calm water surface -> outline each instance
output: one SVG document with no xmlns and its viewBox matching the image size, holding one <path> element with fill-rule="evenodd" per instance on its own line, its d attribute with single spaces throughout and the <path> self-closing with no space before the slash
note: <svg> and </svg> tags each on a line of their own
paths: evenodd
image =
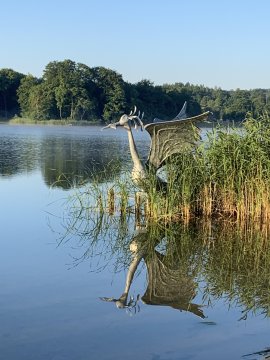
<svg viewBox="0 0 270 360">
<path fill-rule="evenodd" d="M 269 296 L 270 261 L 268 246 L 259 239 L 254 246 L 251 239 L 260 237 L 261 229 L 239 231 L 232 226 L 225 226 L 196 224 L 190 229 L 179 226 L 164 229 L 160 228 L 135 229 L 132 218 L 124 223 L 108 217 L 102 220 L 107 231 L 98 230 L 95 221 L 89 221 L 83 231 L 77 231 L 75 225 L 71 236 L 65 236 L 66 226 L 71 224 L 66 216 L 70 197 L 74 194 L 74 186 L 83 180 L 90 183 L 98 173 L 100 182 L 106 183 L 112 180 L 112 172 L 121 173 L 130 163 L 125 131 L 113 131 L 101 132 L 99 127 L 52 127 L 0 125 L 0 209 L 1 213 L 0 290 L 0 358 L 7 360 L 151 359 L 155 360 L 200 359 L 262 359 L 264 350 L 270 347 Z M 139 150 L 145 159 L 149 142 L 147 134 L 136 135 Z M 124 296 L 126 280 L 130 286 L 129 295 Z"/>
</svg>

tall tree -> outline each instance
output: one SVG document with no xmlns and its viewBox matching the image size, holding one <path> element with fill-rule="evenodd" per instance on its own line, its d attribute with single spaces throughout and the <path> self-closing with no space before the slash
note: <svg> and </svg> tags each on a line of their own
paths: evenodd
<svg viewBox="0 0 270 360">
<path fill-rule="evenodd" d="M 97 88 L 97 97 L 98 101 L 99 113 L 103 117 L 105 121 L 111 120 L 118 116 L 124 109 L 126 104 L 125 88 L 125 84 L 121 75 L 114 71 L 103 67 L 96 67 L 92 69 L 93 76 L 92 78 Z"/>
<path fill-rule="evenodd" d="M 249 91 L 237 89 L 229 94 L 231 95 L 228 101 L 228 103 L 225 109 L 225 111 L 224 118 L 237 120 L 239 121 L 244 120 L 245 116 L 247 112 L 252 111 L 252 103 L 250 97 L 250 93 Z"/>
<path fill-rule="evenodd" d="M 20 84 L 21 79 L 26 75 L 24 75 L 11 69 L 1 69 L 0 72 L 0 115 L 6 118 L 10 117 L 19 112 L 19 106 L 17 96 L 17 90 Z"/>
<path fill-rule="evenodd" d="M 18 101 L 20 106 L 21 111 L 21 115 L 25 117 L 31 117 L 32 109 L 31 110 L 30 100 L 29 102 L 31 92 L 35 86 L 41 83 L 41 79 L 39 79 L 31 75 L 26 75 L 21 81 L 21 83 L 17 90 Z"/>
<path fill-rule="evenodd" d="M 58 115 L 61 118 L 68 118 L 75 119 L 79 116 L 80 120 L 86 116 L 89 117 L 94 115 L 97 101 L 95 98 L 95 84 L 92 79 L 93 75 L 90 68 L 83 64 L 77 64 L 70 60 L 66 60 L 59 62 L 55 61 L 48 64 L 45 69 L 43 79 L 48 89 L 51 89 L 55 99 L 57 108 L 59 112 Z"/>
</svg>

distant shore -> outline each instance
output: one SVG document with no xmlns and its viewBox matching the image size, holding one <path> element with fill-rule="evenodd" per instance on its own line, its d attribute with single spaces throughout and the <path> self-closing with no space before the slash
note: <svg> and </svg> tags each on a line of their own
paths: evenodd
<svg viewBox="0 0 270 360">
<path fill-rule="evenodd" d="M 0 118 L 0 124 L 21 125 L 46 125 L 79 126 L 104 126 L 105 124 L 101 119 L 91 120 L 81 120 L 61 119 L 57 119 L 41 120 L 19 117 L 15 117 L 10 119 L 6 119 Z M 218 121 L 216 120 L 210 123 L 200 123 L 199 127 L 203 128 L 206 127 L 210 127 L 219 125 L 222 126 L 233 126 L 238 127 L 242 125 L 242 122 L 238 122 L 227 120 L 220 120 Z"/>
<path fill-rule="evenodd" d="M 0 123 L 3 124 L 20 125 L 58 125 L 79 126 L 97 126 L 104 125 L 104 123 L 100 120 L 95 120 L 89 121 L 85 120 L 81 120 L 57 119 L 41 120 L 29 119 L 31 118 L 14 117 L 16 118 L 6 119 L 0 119 Z"/>
</svg>

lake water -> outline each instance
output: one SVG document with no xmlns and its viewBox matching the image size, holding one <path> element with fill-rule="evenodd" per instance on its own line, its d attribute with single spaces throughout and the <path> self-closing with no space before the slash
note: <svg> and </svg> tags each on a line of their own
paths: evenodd
<svg viewBox="0 0 270 360">
<path fill-rule="evenodd" d="M 180 360 L 193 359 L 262 359 L 270 353 L 265 351 L 270 345 L 270 266 L 270 251 L 266 240 L 268 232 L 262 228 L 240 229 L 232 224 L 194 224 L 189 227 L 179 224 L 166 228 L 151 226 L 147 228 L 135 228 L 133 216 L 123 220 L 106 214 L 101 220 L 97 213 L 74 223 L 79 210 L 71 206 L 78 183 L 96 181 L 96 174 L 102 184 L 112 181 L 112 175 L 130 166 L 130 159 L 125 131 L 101 131 L 99 127 L 16 126 L 0 125 L 0 219 L 1 223 L 0 262 L 0 360 L 57 360 L 118 359 Z M 139 152 L 146 158 L 149 144 L 147 134 L 137 132 L 136 137 Z M 125 294 L 126 280 L 129 292 Z"/>
</svg>

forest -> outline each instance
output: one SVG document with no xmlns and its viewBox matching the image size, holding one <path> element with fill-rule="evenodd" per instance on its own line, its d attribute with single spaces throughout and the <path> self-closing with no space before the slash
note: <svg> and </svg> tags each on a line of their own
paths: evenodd
<svg viewBox="0 0 270 360">
<path fill-rule="evenodd" d="M 171 84 L 156 85 L 149 80 L 145 79 L 133 84 L 123 80 L 122 75 L 111 69 L 103 67 L 92 67 L 69 60 L 63 61 L 52 61 L 45 67 L 42 78 L 35 77 L 30 74 L 26 75 L 7 68 L 0 69 L 0 119 L 5 120 L 17 117 L 39 120 L 60 119 L 67 119 L 75 121 L 84 120 L 91 122 L 105 123 L 118 118 L 121 113 L 130 111 L 134 105 L 145 113 L 145 122 L 151 122 L 154 117 L 169 119 L 177 114 L 185 101 L 188 101 L 188 114 L 191 116 L 207 110 L 211 111 L 215 120 L 243 121 L 248 112 L 255 118 L 266 112 L 270 112 L 270 89 L 234 90 L 224 90 L 220 88 L 210 88 L 203 85 L 195 85 L 178 82 Z"/>
</svg>

